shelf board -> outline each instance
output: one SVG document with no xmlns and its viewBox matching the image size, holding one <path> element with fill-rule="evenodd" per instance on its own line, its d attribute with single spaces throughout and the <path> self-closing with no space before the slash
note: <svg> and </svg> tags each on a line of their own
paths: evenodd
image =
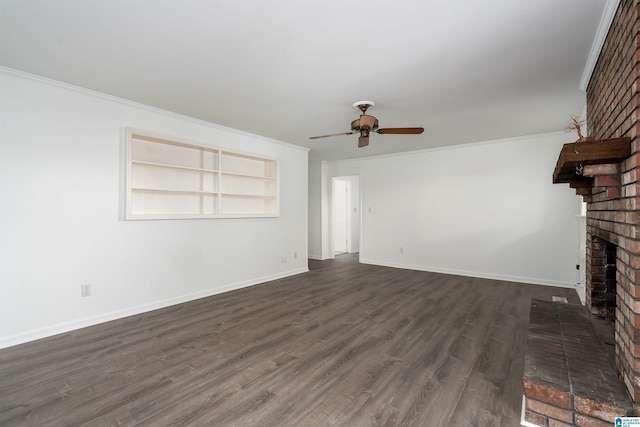
<svg viewBox="0 0 640 427">
<path fill-rule="evenodd" d="M 226 171 L 221 171 L 221 174 L 224 175 L 234 176 L 238 177 L 251 178 L 267 180 L 275 180 L 276 178 L 277 177 L 269 176 L 253 175 L 241 173 Z"/>
<path fill-rule="evenodd" d="M 574 180 L 581 179 L 585 179 L 580 175 L 576 175 L 576 167 L 587 165 L 618 163 L 631 156 L 631 141 L 629 137 L 587 141 L 580 141 L 572 143 L 564 144 L 559 156 L 553 175 L 553 183 L 568 183 Z"/>
<path fill-rule="evenodd" d="M 221 196 L 224 197 L 248 198 L 273 198 L 277 197 L 276 195 L 254 194 L 239 193 L 221 192 Z"/>
<path fill-rule="evenodd" d="M 215 173 L 219 171 L 213 169 L 206 169 L 191 167 L 177 165 L 160 163 L 145 161 L 136 160 L 132 160 L 132 165 L 141 165 L 157 167 L 162 168 L 166 168 L 183 170 L 200 172 L 211 173 Z"/>
<path fill-rule="evenodd" d="M 275 218 L 279 216 L 279 212 L 261 213 L 250 212 L 228 211 L 224 211 L 217 214 L 212 218 L 225 218 L 229 219 L 234 218 Z"/>
<path fill-rule="evenodd" d="M 214 195 L 220 194 L 216 191 L 189 190 L 158 189 L 154 188 L 132 187 L 131 190 L 137 192 L 162 193 L 176 194 L 178 195 L 182 194 L 191 195 L 211 195 L 216 196 Z"/>
<path fill-rule="evenodd" d="M 225 157 L 234 158 L 262 163 L 276 162 L 276 160 L 263 157 L 256 155 L 228 151 L 224 149 L 220 151 L 221 156 Z"/>
</svg>

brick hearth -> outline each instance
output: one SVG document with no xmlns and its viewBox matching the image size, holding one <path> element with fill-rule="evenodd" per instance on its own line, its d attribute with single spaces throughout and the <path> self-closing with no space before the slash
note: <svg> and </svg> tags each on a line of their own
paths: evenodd
<svg viewBox="0 0 640 427">
<path fill-rule="evenodd" d="M 618 379 L 613 362 L 613 352 L 603 347 L 613 343 L 604 343 L 602 333 L 598 333 L 604 326 L 593 323 L 604 320 L 593 319 L 587 309 L 582 305 L 533 300 L 531 308 L 523 381 L 524 397 L 524 419 L 530 424 L 547 427 L 578 426 L 601 427 L 612 427 L 615 417 L 633 415 L 633 407 L 622 382 Z"/>
</svg>

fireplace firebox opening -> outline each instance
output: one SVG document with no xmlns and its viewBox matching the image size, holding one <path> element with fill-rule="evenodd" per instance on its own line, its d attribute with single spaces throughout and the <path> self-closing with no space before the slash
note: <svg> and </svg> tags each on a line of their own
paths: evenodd
<svg viewBox="0 0 640 427">
<path fill-rule="evenodd" d="M 616 257 L 617 247 L 612 243 L 607 241 L 605 252 L 606 263 L 605 266 L 605 290 L 603 312 L 603 317 L 604 317 L 611 321 L 615 321 L 616 303 L 616 278 L 617 272 L 616 263 L 617 255 Z"/>
</svg>

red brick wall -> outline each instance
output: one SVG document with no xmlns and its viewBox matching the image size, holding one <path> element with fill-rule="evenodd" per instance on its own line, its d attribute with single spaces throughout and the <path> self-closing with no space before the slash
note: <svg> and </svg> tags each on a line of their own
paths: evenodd
<svg viewBox="0 0 640 427">
<path fill-rule="evenodd" d="M 603 173 L 595 170 L 584 175 L 594 177 L 592 191 L 583 198 L 587 203 L 587 304 L 593 303 L 592 312 L 598 313 L 596 305 L 602 298 L 601 279 L 603 239 L 618 246 L 616 254 L 617 281 L 616 318 L 616 365 L 632 398 L 640 408 L 640 399 L 640 185 L 638 181 L 640 160 L 640 91 L 640 54 L 639 45 L 640 17 L 638 0 L 622 0 L 616 14 L 587 89 L 587 123 L 589 136 L 598 139 L 629 137 L 632 142 L 632 157 Z"/>
<path fill-rule="evenodd" d="M 597 139 L 602 139 L 626 136 L 634 138 L 636 134 L 636 114 L 638 103 L 636 87 L 638 75 L 637 65 L 638 59 L 637 39 L 638 11 L 637 0 L 622 0 L 615 16 L 587 89 L 587 119 L 589 135 Z"/>
</svg>

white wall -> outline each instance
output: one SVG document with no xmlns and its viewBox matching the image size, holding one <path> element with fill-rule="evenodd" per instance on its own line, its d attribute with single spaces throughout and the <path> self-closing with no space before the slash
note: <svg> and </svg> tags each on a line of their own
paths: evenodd
<svg viewBox="0 0 640 427">
<path fill-rule="evenodd" d="M 305 149 L 228 129 L 147 107 L 7 70 L 0 69 L 0 347 L 6 346 L 96 323 L 273 279 L 307 271 L 307 192 L 308 154 Z M 131 127 L 190 141 L 278 158 L 280 162 L 281 192 L 281 217 L 275 218 L 119 221 L 121 189 L 120 177 L 121 129 Z M 93 296 L 80 298 L 80 284 L 92 284 Z"/>
<path fill-rule="evenodd" d="M 322 166 L 323 162 L 319 161 L 309 161 L 308 170 L 308 210 L 309 214 L 308 225 L 308 257 L 314 259 L 322 259 L 322 216 L 323 202 L 322 198 L 323 194 L 321 190 L 322 186 Z"/>
<path fill-rule="evenodd" d="M 331 197 L 331 187 L 330 164 L 324 161 L 309 161 L 309 168 L 308 188 L 309 194 L 309 258 L 313 259 L 322 260 L 333 258 L 334 254 L 332 234 L 331 215 L 332 204 Z"/>
<path fill-rule="evenodd" d="M 360 221 L 361 216 L 360 207 L 360 179 L 356 176 L 352 176 L 343 178 L 349 181 L 351 185 L 350 216 L 350 241 L 349 253 L 358 253 L 360 250 L 360 230 L 361 226 Z"/>
<path fill-rule="evenodd" d="M 472 144 L 444 150 L 429 150 L 405 154 L 331 163 L 330 176 L 359 175 L 361 180 L 362 220 L 361 261 L 367 263 L 513 281 L 563 286 L 574 286 L 576 279 L 575 265 L 579 262 L 580 199 L 568 185 L 552 185 L 552 174 L 561 146 L 570 139 L 563 132 L 514 139 Z"/>
</svg>

